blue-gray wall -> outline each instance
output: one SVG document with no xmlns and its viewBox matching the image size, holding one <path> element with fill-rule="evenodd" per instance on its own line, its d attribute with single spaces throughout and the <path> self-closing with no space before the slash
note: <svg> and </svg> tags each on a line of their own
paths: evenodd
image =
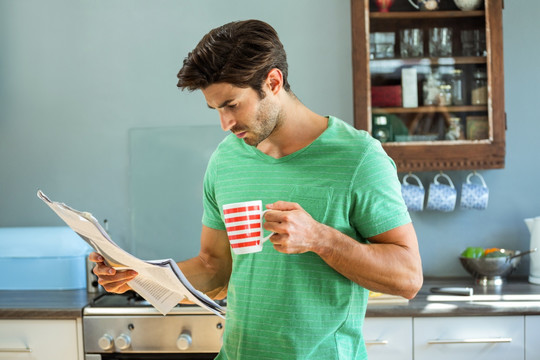
<svg viewBox="0 0 540 360">
<path fill-rule="evenodd" d="M 305 104 L 320 114 L 332 114 L 352 123 L 352 86 L 350 12 L 350 0 L 276 0 L 267 2 L 246 0 L 158 0 L 0 0 L 0 226 L 37 226 L 60 225 L 60 221 L 35 196 L 38 187 L 53 198 L 108 219 L 112 237 L 121 245 L 130 248 L 131 215 L 129 188 L 129 131 L 136 128 L 188 125 L 217 125 L 217 115 L 206 108 L 202 94 L 177 91 L 175 77 L 186 54 L 209 29 L 233 20 L 255 18 L 270 22 L 279 32 L 288 54 L 292 89 Z M 447 214 L 425 212 L 412 215 L 419 238 L 426 276 L 465 275 L 455 257 L 467 245 L 498 246 L 526 249 L 530 240 L 522 218 L 540 215 L 540 196 L 536 195 L 540 177 L 540 163 L 536 155 L 540 125 L 536 109 L 540 72 L 535 64 L 540 55 L 536 34 L 539 30 L 540 3 L 535 0 L 507 0 L 504 18 L 506 111 L 508 115 L 507 164 L 504 170 L 482 171 L 491 192 L 489 208 L 484 212 L 460 210 Z M 468 172 L 448 172 L 457 185 L 462 183 Z M 425 187 L 435 173 L 421 173 Z M 525 260 L 519 272 L 526 275 L 528 264 Z"/>
</svg>

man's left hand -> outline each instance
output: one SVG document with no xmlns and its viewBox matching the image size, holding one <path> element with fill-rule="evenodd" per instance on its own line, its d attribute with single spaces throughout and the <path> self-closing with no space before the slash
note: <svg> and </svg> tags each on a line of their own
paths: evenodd
<svg viewBox="0 0 540 360">
<path fill-rule="evenodd" d="M 309 251 L 313 251 L 321 237 L 321 233 L 323 225 L 315 220 L 297 203 L 280 201 L 267 205 L 268 212 L 265 215 L 264 229 L 276 233 L 269 238 L 276 250 L 283 253 L 293 254 L 304 253 Z"/>
</svg>

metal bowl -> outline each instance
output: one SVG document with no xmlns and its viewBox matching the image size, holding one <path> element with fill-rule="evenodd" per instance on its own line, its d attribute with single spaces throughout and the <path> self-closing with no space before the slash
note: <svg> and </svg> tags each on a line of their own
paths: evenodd
<svg viewBox="0 0 540 360">
<path fill-rule="evenodd" d="M 506 279 L 518 266 L 521 260 L 521 256 L 512 258 L 513 255 L 517 255 L 521 253 L 519 250 L 500 249 L 506 256 L 502 257 L 491 257 L 473 258 L 459 257 L 460 261 L 465 270 L 475 278 L 477 284 L 486 285 L 501 285 Z"/>
</svg>

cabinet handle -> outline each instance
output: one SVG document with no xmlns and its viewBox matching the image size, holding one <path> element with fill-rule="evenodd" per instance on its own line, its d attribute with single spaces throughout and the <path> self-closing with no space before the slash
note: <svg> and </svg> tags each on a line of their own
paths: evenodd
<svg viewBox="0 0 540 360">
<path fill-rule="evenodd" d="M 32 351 L 32 349 L 27 347 L 25 348 L 0 348 L 0 353 L 31 353 Z"/>
<path fill-rule="evenodd" d="M 429 339 L 428 344 L 455 344 L 476 343 L 508 343 L 512 342 L 512 338 L 473 338 L 471 339 L 438 339 L 430 340 Z"/>
<path fill-rule="evenodd" d="M 365 340 L 365 345 L 386 345 L 388 344 L 388 340 Z"/>
</svg>

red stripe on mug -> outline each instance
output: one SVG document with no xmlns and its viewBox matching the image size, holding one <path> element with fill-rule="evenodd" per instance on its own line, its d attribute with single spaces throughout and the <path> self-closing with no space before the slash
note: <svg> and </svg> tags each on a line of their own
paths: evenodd
<svg viewBox="0 0 540 360">
<path fill-rule="evenodd" d="M 227 231 L 229 232 L 242 230 L 255 229 L 260 228 L 260 223 L 252 223 L 248 224 L 235 226 L 227 227 Z"/>
<path fill-rule="evenodd" d="M 258 240 L 257 241 L 245 242 L 243 243 L 231 244 L 232 249 L 233 248 L 242 248 L 250 246 L 254 246 L 259 245 L 259 241 Z"/>
<path fill-rule="evenodd" d="M 232 223 L 241 221 L 254 220 L 260 220 L 260 214 L 254 214 L 256 215 L 242 216 L 227 218 L 225 218 L 225 223 Z"/>
<path fill-rule="evenodd" d="M 224 213 L 225 215 L 227 214 L 243 212 L 256 210 L 260 210 L 260 208 L 257 204 L 256 206 L 241 207 L 236 208 L 224 209 Z"/>
<path fill-rule="evenodd" d="M 260 231 L 256 232 L 248 233 L 243 234 L 229 235 L 229 240 L 231 241 L 241 239 L 245 239 L 249 238 L 258 237 L 261 235 Z"/>
</svg>

